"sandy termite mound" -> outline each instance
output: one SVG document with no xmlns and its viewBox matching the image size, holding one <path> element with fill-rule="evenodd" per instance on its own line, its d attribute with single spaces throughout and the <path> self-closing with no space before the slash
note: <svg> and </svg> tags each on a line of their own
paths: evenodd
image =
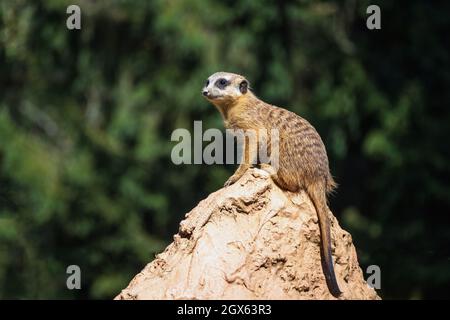
<svg viewBox="0 0 450 320">
<path fill-rule="evenodd" d="M 186 215 L 172 243 L 140 272 L 115 299 L 335 299 L 328 290 L 321 264 L 320 245 L 320 235 L 317 216 L 313 205 L 305 192 L 293 193 L 282 190 L 275 185 L 265 171 L 258 169 L 250 169 L 238 182 L 211 194 Z M 376 292 L 365 281 L 357 259 L 356 251 L 349 233 L 341 229 L 335 217 L 330 211 L 332 244 L 336 275 L 343 293 L 338 299 L 380 299 Z"/>
</svg>

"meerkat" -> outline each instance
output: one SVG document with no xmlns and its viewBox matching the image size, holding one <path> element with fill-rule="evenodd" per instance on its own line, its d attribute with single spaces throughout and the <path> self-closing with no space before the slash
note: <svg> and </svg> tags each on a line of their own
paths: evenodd
<svg viewBox="0 0 450 320">
<path fill-rule="evenodd" d="M 276 184 L 282 189 L 294 192 L 305 190 L 312 201 L 318 216 L 321 238 L 322 264 L 327 285 L 331 293 L 336 297 L 341 294 L 334 271 L 331 248 L 330 222 L 328 214 L 327 195 L 335 189 L 336 185 L 330 172 L 327 154 L 324 144 L 314 127 L 306 120 L 294 113 L 282 108 L 268 104 L 256 97 L 250 89 L 249 81 L 241 75 L 225 72 L 216 72 L 208 78 L 202 90 L 202 95 L 218 109 L 224 121 L 224 128 L 238 130 L 252 130 L 259 132 L 276 129 L 278 133 L 278 142 L 279 161 L 277 170 L 269 170 L 271 177 Z M 258 146 L 246 140 L 244 144 L 243 158 L 237 170 L 226 182 L 225 186 L 231 185 L 241 178 L 244 173 L 258 161 Z M 267 148 L 270 152 L 271 143 L 269 139 Z"/>
</svg>

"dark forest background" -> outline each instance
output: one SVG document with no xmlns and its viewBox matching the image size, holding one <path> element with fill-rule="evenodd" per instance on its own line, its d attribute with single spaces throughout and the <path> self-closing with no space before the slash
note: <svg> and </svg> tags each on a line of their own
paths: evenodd
<svg viewBox="0 0 450 320">
<path fill-rule="evenodd" d="M 219 113 L 201 97 L 200 91 L 208 75 L 220 70 L 244 74 L 251 82 L 255 93 L 264 100 L 289 109 L 308 119 L 319 131 L 327 147 L 332 172 L 339 184 L 337 192 L 330 200 L 330 206 L 342 226 L 352 234 L 362 268 L 375 264 L 381 267 L 381 297 L 386 298 L 426 299 L 449 297 L 450 281 L 450 103 L 450 70 L 449 66 L 450 2 L 420 1 L 249 1 L 245 0 L 68 1 L 1 0 L 0 5 L 0 298 L 112 298 L 161 250 L 171 241 L 184 214 L 210 193 L 221 187 L 235 167 L 220 165 L 175 165 L 170 161 L 172 131 L 177 128 L 193 129 L 193 120 L 203 120 L 203 128 L 223 128 Z M 66 7 L 78 3 L 82 12 L 82 30 L 69 31 L 66 27 Z M 80 265 L 82 272 L 82 290 L 66 289 L 66 267 L 72 264 Z M 368 30 L 366 9 L 372 3 L 381 7 L 381 30 Z"/>
</svg>

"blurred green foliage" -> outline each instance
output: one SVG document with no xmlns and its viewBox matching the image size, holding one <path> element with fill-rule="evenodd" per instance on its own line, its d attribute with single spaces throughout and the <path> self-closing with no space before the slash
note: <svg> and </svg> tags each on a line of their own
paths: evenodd
<svg viewBox="0 0 450 320">
<path fill-rule="evenodd" d="M 370 31 L 366 28 L 366 9 L 371 1 L 248 1 L 244 0 L 222 1 L 190 0 L 186 1 L 76 1 L 82 12 L 82 30 L 69 32 L 66 27 L 66 9 L 73 1 L 2 0 L 0 4 L 0 298 L 112 298 L 169 242 L 184 214 L 209 193 L 219 188 L 233 170 L 233 166 L 175 165 L 170 161 L 171 133 L 176 128 L 193 129 L 193 120 L 204 120 L 204 127 L 223 128 L 218 112 L 201 97 L 200 90 L 206 78 L 215 71 L 224 70 L 243 74 L 249 78 L 256 94 L 270 103 L 284 106 L 310 120 L 320 132 L 328 149 L 332 172 L 340 186 L 330 205 L 343 227 L 352 233 L 363 269 L 372 264 L 380 265 L 382 273 L 382 298 L 432 298 L 449 297 L 450 269 L 450 175 L 448 138 L 450 134 L 449 4 L 423 1 L 377 1 L 382 13 L 382 30 Z M 78 264 L 82 271 L 82 290 L 68 291 L 65 286 L 67 265 Z"/>
</svg>

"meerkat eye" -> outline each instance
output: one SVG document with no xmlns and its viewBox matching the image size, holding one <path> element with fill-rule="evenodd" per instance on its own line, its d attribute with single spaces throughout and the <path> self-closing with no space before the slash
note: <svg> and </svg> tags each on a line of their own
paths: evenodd
<svg viewBox="0 0 450 320">
<path fill-rule="evenodd" d="M 206 80 L 205 87 L 207 87 L 208 86 L 210 82 L 209 80 L 210 79 Z"/>
<path fill-rule="evenodd" d="M 222 89 L 223 89 L 228 85 L 228 81 L 226 79 L 222 78 L 216 81 L 216 86 Z"/>
</svg>

